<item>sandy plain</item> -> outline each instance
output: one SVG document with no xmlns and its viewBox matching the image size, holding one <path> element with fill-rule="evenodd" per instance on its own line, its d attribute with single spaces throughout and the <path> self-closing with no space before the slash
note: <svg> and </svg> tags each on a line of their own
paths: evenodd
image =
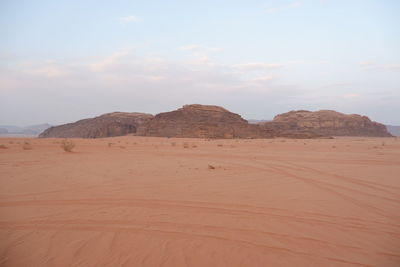
<svg viewBox="0 0 400 267">
<path fill-rule="evenodd" d="M 76 146 L 73 153 L 64 152 L 60 147 L 61 139 L 24 139 L 0 138 L 0 161 L 0 266 L 197 266 L 400 266 L 400 138 L 348 138 L 317 140 L 268 139 L 262 140 L 217 140 L 128 137 L 93 140 L 74 139 Z M 29 142 L 30 146 L 23 148 L 24 142 Z"/>
</svg>

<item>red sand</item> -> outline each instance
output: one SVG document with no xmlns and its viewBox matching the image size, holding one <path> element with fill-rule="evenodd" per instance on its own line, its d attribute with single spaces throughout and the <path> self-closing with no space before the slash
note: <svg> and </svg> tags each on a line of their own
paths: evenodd
<svg viewBox="0 0 400 267">
<path fill-rule="evenodd" d="M 96 140 L 76 139 L 75 153 L 66 153 L 60 147 L 60 139 L 19 139 L 1 138 L 0 143 L 8 147 L 0 150 L 0 266 L 202 266 L 400 266 L 400 138 L 352 138 L 328 140 L 213 140 L 122 137 Z M 25 140 L 32 145 L 32 150 L 23 150 L 22 145 Z M 182 147 L 185 141 L 190 148 Z"/>
</svg>

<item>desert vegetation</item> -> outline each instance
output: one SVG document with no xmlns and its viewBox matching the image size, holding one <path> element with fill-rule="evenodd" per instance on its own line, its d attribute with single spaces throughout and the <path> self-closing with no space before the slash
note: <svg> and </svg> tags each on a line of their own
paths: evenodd
<svg viewBox="0 0 400 267">
<path fill-rule="evenodd" d="M 72 152 L 73 148 L 74 150 L 75 144 L 73 141 L 69 140 L 66 139 L 61 142 L 61 148 L 66 152 Z"/>
<path fill-rule="evenodd" d="M 24 142 L 24 144 L 22 146 L 23 150 L 32 150 L 33 148 L 33 146 L 28 142 Z"/>
</svg>

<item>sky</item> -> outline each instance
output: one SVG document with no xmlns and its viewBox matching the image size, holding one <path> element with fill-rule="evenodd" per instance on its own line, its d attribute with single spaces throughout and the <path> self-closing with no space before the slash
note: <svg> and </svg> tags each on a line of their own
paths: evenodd
<svg viewBox="0 0 400 267">
<path fill-rule="evenodd" d="M 56 125 L 115 111 L 156 113 L 170 111 L 187 104 L 199 103 L 222 106 L 246 119 L 271 119 L 277 114 L 300 109 L 313 110 L 330 109 L 345 113 L 367 115 L 373 120 L 387 124 L 400 125 L 400 0 L 247 0 L 158 1 L 44 0 L 0 0 L 0 125 L 28 125 L 46 123 Z"/>
</svg>

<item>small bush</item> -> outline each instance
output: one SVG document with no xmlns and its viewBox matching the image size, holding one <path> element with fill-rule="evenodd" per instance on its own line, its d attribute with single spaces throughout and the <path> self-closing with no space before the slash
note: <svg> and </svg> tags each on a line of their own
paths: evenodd
<svg viewBox="0 0 400 267">
<path fill-rule="evenodd" d="M 175 147 L 176 145 L 176 143 L 175 142 L 171 142 L 171 146 Z"/>
<path fill-rule="evenodd" d="M 8 147 L 6 145 L 0 144 L 0 149 L 7 149 Z"/>
<path fill-rule="evenodd" d="M 208 169 L 210 169 L 214 170 L 216 168 L 214 166 L 209 164 L 208 167 Z"/>
<path fill-rule="evenodd" d="M 193 148 L 197 148 L 197 145 L 196 144 L 192 144 L 191 147 Z"/>
<path fill-rule="evenodd" d="M 223 147 L 223 144 L 219 144 L 216 146 L 220 147 Z"/>
<path fill-rule="evenodd" d="M 183 145 L 184 148 L 189 148 L 189 144 L 185 142 Z"/>
<path fill-rule="evenodd" d="M 61 144 L 61 148 L 66 152 L 72 152 L 73 148 L 75 147 L 75 143 L 69 140 L 64 140 Z"/>
<path fill-rule="evenodd" d="M 22 145 L 23 150 L 32 150 L 33 149 L 32 145 L 28 142 L 24 142 L 23 147 Z"/>
</svg>

